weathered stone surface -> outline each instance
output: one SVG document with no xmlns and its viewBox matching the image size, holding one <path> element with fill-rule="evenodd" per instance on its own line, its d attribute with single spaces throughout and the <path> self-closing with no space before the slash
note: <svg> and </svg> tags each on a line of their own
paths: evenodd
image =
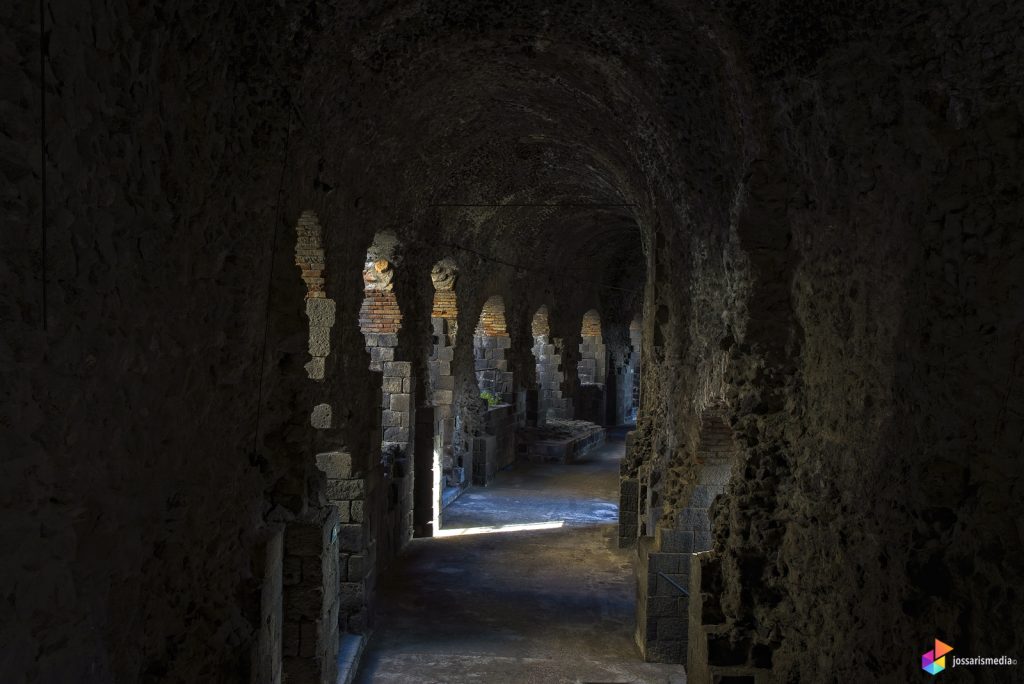
<svg viewBox="0 0 1024 684">
<path fill-rule="evenodd" d="M 348 452 L 338 451 L 320 453 L 316 455 L 316 464 L 326 475 L 330 479 L 348 479 L 352 477 L 353 470 L 352 465 L 352 456 Z"/>
<path fill-rule="evenodd" d="M 333 501 L 350 501 L 362 499 L 365 495 L 366 487 L 364 479 L 328 479 L 326 493 L 328 498 Z"/>
</svg>

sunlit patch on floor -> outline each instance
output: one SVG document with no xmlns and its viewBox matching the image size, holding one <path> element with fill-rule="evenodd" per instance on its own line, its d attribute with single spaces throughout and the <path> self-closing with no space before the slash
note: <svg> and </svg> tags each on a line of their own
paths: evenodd
<svg viewBox="0 0 1024 684">
<path fill-rule="evenodd" d="M 451 537 L 498 533 L 516 532 L 551 529 L 557 529 L 563 527 L 564 520 L 544 522 L 500 525 L 476 527 L 445 529 L 440 530 L 435 534 L 435 538 L 440 537 Z"/>
</svg>

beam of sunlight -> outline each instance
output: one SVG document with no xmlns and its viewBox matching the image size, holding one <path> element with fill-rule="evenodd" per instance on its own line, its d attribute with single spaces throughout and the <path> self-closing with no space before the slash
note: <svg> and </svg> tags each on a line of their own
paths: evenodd
<svg viewBox="0 0 1024 684">
<path fill-rule="evenodd" d="M 450 537 L 498 533 L 552 529 L 557 529 L 564 526 L 564 520 L 545 522 L 501 525 L 463 528 L 443 529 L 436 532 L 433 537 Z"/>
</svg>

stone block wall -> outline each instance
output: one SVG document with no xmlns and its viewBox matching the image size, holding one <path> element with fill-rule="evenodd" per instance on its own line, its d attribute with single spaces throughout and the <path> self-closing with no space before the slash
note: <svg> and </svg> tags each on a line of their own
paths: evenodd
<svg viewBox="0 0 1024 684">
<path fill-rule="evenodd" d="M 534 335 L 534 344 L 533 351 L 536 361 L 539 404 L 540 410 L 545 417 L 552 418 L 564 418 L 569 417 L 566 412 L 566 401 L 562 396 L 561 385 L 565 377 L 561 371 L 561 359 L 556 342 L 550 340 L 547 334 Z"/>
<path fill-rule="evenodd" d="M 659 530 L 655 537 L 643 537 L 638 544 L 640 567 L 637 591 L 637 615 L 635 639 L 644 659 L 649 662 L 684 663 L 687 651 L 687 633 L 689 610 L 689 579 L 693 540 L 692 533 Z"/>
<path fill-rule="evenodd" d="M 511 339 L 507 336 L 476 335 L 474 340 L 475 369 L 480 392 L 489 391 L 508 403 L 512 403 L 513 377 L 508 365 L 505 355 L 505 350 L 511 348 Z"/>
<path fill-rule="evenodd" d="M 634 321 L 630 327 L 631 353 L 630 360 L 633 370 L 633 382 L 631 388 L 632 408 L 631 413 L 631 417 L 634 422 L 637 418 L 640 407 L 641 384 L 640 380 L 641 376 L 642 338 L 642 327 L 638 321 Z"/>
<path fill-rule="evenodd" d="M 384 363 L 381 400 L 382 454 L 394 459 L 390 466 L 382 468 L 383 479 L 380 483 L 382 489 L 383 517 L 378 540 L 383 558 L 390 558 L 397 554 L 413 534 L 413 480 L 412 465 L 414 418 L 414 393 L 411 362 L 392 361 Z"/>
<path fill-rule="evenodd" d="M 515 438 L 517 424 L 516 413 L 512 404 L 489 408 L 485 416 L 484 434 L 473 439 L 473 454 L 472 459 L 473 467 L 472 478 L 473 484 L 484 486 L 491 482 L 498 471 L 515 461 Z"/>
<path fill-rule="evenodd" d="M 541 392 L 536 389 L 525 389 L 517 393 L 517 409 L 516 414 L 518 427 L 542 427 L 546 425 L 547 419 L 546 412 L 541 410 L 540 397 Z"/>
<path fill-rule="evenodd" d="M 655 542 L 645 556 L 641 551 L 641 569 L 646 566 L 649 582 L 640 581 L 638 593 L 638 640 L 647 660 L 686 663 L 690 627 L 689 606 L 681 613 L 672 615 L 671 629 L 665 630 L 658 621 L 652 621 L 649 608 L 674 589 L 673 581 L 681 587 L 688 587 L 690 583 L 691 562 L 690 555 L 711 549 L 713 542 L 709 511 L 714 498 L 723 493 L 730 478 L 733 464 L 740 457 L 741 452 L 725 419 L 725 410 L 719 407 L 703 411 L 696 460 L 698 464 L 695 482 L 686 486 L 683 495 L 687 504 L 669 520 L 652 522 L 655 530 Z M 674 575 L 661 568 L 663 584 L 652 583 L 659 566 L 679 567 Z"/>
<path fill-rule="evenodd" d="M 339 573 L 339 519 L 337 507 L 330 506 L 323 509 L 311 520 L 290 522 L 285 527 L 282 580 L 283 592 L 282 664 L 284 681 L 294 684 L 335 684 L 339 643 L 340 578 Z"/>
<path fill-rule="evenodd" d="M 366 513 L 370 494 L 366 477 L 359 477 L 354 471 L 350 454 L 340 451 L 317 454 L 317 466 L 325 473 L 327 479 L 326 496 L 337 511 L 337 536 L 338 576 L 340 583 L 340 594 L 338 620 L 341 630 L 348 633 L 363 634 L 367 631 L 369 615 L 369 601 L 375 576 L 375 545 L 373 541 L 373 532 Z"/>
<path fill-rule="evenodd" d="M 455 379 L 452 370 L 452 362 L 454 358 L 454 335 L 453 322 L 441 317 L 435 317 L 431 319 L 433 334 L 433 346 L 429 368 L 429 379 L 430 403 L 435 406 L 451 406 L 454 400 Z"/>
<path fill-rule="evenodd" d="M 372 371 L 382 372 L 384 364 L 395 359 L 395 349 L 398 343 L 397 334 L 393 333 L 364 333 L 366 348 L 370 355 L 370 362 L 369 366 Z"/>
<path fill-rule="evenodd" d="M 584 336 L 580 348 L 581 356 L 578 365 L 578 377 L 581 384 L 605 383 L 607 368 L 607 348 L 600 336 Z"/>
</svg>

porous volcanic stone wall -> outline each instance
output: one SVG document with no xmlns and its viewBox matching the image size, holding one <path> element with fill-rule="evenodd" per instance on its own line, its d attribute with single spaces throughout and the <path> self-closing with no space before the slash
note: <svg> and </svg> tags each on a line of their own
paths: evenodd
<svg viewBox="0 0 1024 684">
<path fill-rule="evenodd" d="M 1018 382 L 997 378 L 997 370 L 1019 378 L 1021 282 L 1012 282 L 1009 265 L 1022 257 L 1021 196 L 1015 191 L 1020 149 L 1020 79 L 1006 79 L 985 60 L 1012 53 L 1003 6 L 976 10 L 944 4 L 911 18 L 909 11 L 859 15 L 842 28 L 872 39 L 814 48 L 813 67 L 785 61 L 783 48 L 758 45 L 749 56 L 771 97 L 758 118 L 764 136 L 735 204 L 729 230 L 707 243 L 674 249 L 670 234 L 652 256 L 645 314 L 645 370 L 679 368 L 680 383 L 644 375 L 644 413 L 668 427 L 647 429 L 649 471 L 667 476 L 652 484 L 661 529 L 676 530 L 696 468 L 694 419 L 711 401 L 726 400 L 733 430 L 744 451 L 735 477 L 713 510 L 714 551 L 701 557 L 705 625 L 716 627 L 715 644 L 707 644 L 708 671 L 691 662 L 691 679 L 758 670 L 778 681 L 907 680 L 920 674 L 914 644 L 929 645 L 933 633 L 966 644 L 967 652 L 1019 651 L 1019 595 L 1021 526 L 991 513 L 1019 499 L 1021 424 L 1001 407 L 1019 401 Z M 671 256 L 688 253 L 690 300 L 660 294 L 674 279 Z M 969 675 L 979 681 L 1000 681 L 1006 672 L 977 669 Z M 842 655 L 857 650 L 873 657 L 851 660 Z M 741 20 L 748 37 L 764 30 Z"/>
</svg>

